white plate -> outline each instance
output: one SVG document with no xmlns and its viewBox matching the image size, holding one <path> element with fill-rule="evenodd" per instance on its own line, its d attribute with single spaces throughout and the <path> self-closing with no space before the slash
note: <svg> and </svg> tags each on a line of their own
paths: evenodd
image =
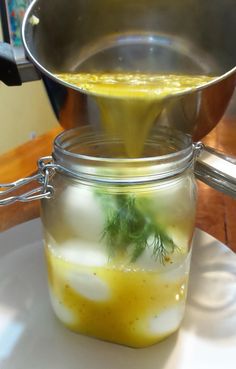
<svg viewBox="0 0 236 369">
<path fill-rule="evenodd" d="M 236 345 L 236 257 L 230 250 L 208 235 L 200 231 L 196 231 L 189 294 L 186 315 L 182 326 L 178 333 L 161 343 L 145 349 L 132 349 L 72 333 L 63 327 L 54 316 L 51 310 L 48 297 L 47 282 L 43 253 L 39 220 L 34 220 L 12 229 L 0 235 L 0 369 L 212 369 L 235 369 Z"/>
</svg>

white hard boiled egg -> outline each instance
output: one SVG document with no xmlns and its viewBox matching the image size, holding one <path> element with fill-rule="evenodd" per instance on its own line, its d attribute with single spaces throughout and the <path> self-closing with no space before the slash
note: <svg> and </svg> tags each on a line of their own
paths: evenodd
<svg viewBox="0 0 236 369">
<path fill-rule="evenodd" d="M 178 329 L 180 325 L 183 318 L 184 312 L 184 305 L 179 305 L 174 307 L 168 308 L 162 312 L 151 318 L 148 323 L 148 332 L 152 335 L 164 335 L 173 332 Z"/>
<path fill-rule="evenodd" d="M 51 303 L 54 311 L 56 315 L 64 324 L 68 325 L 72 325 L 76 323 L 78 319 L 78 317 L 75 317 L 73 311 L 64 305 L 54 293 L 50 287 L 50 289 L 49 291 Z"/>
<path fill-rule="evenodd" d="M 97 241 L 101 239 L 103 229 L 104 221 L 104 217 L 103 212 L 95 193 L 89 188 L 81 186 L 82 187 L 69 186 L 64 192 L 61 199 L 62 203 L 62 215 L 64 226 L 70 229 L 71 233 L 74 235 L 89 241 Z"/>
<path fill-rule="evenodd" d="M 98 302 L 99 301 L 105 301 L 109 299 L 111 295 L 111 292 L 108 284 L 94 273 L 85 271 L 69 271 L 66 275 L 66 279 L 69 286 L 80 295 L 90 300 Z"/>
</svg>

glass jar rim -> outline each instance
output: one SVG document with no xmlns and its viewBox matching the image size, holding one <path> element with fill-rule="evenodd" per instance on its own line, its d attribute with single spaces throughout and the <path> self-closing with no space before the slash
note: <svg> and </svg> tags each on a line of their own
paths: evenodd
<svg viewBox="0 0 236 369">
<path fill-rule="evenodd" d="M 175 130 L 164 127 L 155 127 L 150 137 L 147 141 L 147 144 L 156 146 L 164 141 L 166 146 L 167 140 L 172 146 L 172 151 L 159 155 L 153 155 L 145 157 L 130 158 L 122 157 L 108 157 L 90 154 L 86 151 L 89 147 L 114 143 L 118 142 L 116 137 L 113 142 L 106 133 L 90 125 L 80 127 L 65 131 L 58 135 L 54 141 L 54 146 L 53 157 L 61 172 L 70 176 L 77 178 L 81 178 L 103 182 L 139 182 L 144 180 L 148 181 L 166 178 L 178 175 L 187 169 L 192 164 L 193 158 L 193 146 L 191 136 Z M 81 152 L 77 152 L 80 147 Z"/>
</svg>

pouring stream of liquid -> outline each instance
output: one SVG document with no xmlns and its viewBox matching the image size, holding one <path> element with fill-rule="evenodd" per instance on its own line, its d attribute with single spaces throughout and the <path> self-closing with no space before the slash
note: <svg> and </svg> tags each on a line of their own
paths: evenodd
<svg viewBox="0 0 236 369">
<path fill-rule="evenodd" d="M 124 141 L 126 156 L 132 158 L 137 157 L 141 157 L 144 143 L 152 127 L 163 108 L 165 99 L 178 94 L 193 90 L 213 80 L 213 77 L 202 75 L 176 75 L 172 74 L 162 75 L 157 74 L 121 73 L 99 73 L 95 74 L 85 73 L 62 73 L 55 76 L 61 80 L 78 88 L 86 93 L 92 95 L 97 102 L 100 112 L 102 123 L 106 132 L 112 137 L 121 137 Z"/>
</svg>

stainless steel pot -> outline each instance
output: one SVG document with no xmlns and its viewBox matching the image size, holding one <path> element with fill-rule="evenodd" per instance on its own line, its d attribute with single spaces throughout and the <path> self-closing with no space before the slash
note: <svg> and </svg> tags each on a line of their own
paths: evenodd
<svg viewBox="0 0 236 369">
<path fill-rule="evenodd" d="M 160 73 L 209 74 L 216 76 L 214 81 L 192 92 L 167 99 L 159 119 L 169 125 L 192 135 L 194 140 L 199 140 L 214 128 L 224 113 L 235 87 L 236 77 L 236 51 L 233 46 L 232 37 L 236 30 L 235 0 L 160 0 L 111 0 L 70 0 L 70 2 L 63 0 L 48 1 L 44 0 L 34 0 L 28 10 L 23 25 L 23 41 L 28 56 L 43 73 L 58 83 L 67 87 L 59 106 L 59 120 L 63 127 L 74 127 L 82 121 L 89 123 L 94 117 L 89 96 L 67 84 L 63 84 L 53 73 L 81 71 L 85 72 L 98 71 L 135 71 Z M 84 66 L 84 61 L 100 50 L 100 56 L 95 63 L 92 61 Z M 120 43 L 119 54 L 110 52 L 112 45 Z M 132 48 L 133 42 L 137 46 Z M 62 96 L 62 91 L 58 92 Z"/>
<path fill-rule="evenodd" d="M 85 0 L 53 0 L 34 0 L 29 7 L 24 20 L 22 33 L 24 46 L 28 57 L 44 76 L 50 78 L 44 80 L 61 125 L 66 128 L 93 123 L 100 118 L 94 100 L 79 89 L 64 83 L 55 77 L 55 73 L 81 71 L 85 72 L 98 71 L 135 71 L 159 73 L 203 74 L 210 74 L 215 77 L 213 81 L 197 89 L 166 99 L 158 124 L 173 127 L 192 135 L 194 141 L 199 140 L 214 128 L 224 113 L 234 91 L 236 80 L 236 50 L 233 46 L 232 38 L 236 30 L 235 0 L 145 0 Z M 219 178 L 224 178 L 224 170 L 208 164 L 206 172 L 201 169 L 204 164 L 203 154 L 200 155 L 196 171 L 198 177 L 220 189 L 228 192 L 227 186 L 217 185 Z M 84 68 L 84 60 L 89 58 L 99 50 L 101 56 L 93 63 L 92 58 L 89 67 Z M 231 175 L 230 182 L 231 194 L 235 192 L 236 184 L 235 179 Z M 119 54 L 109 52 L 112 46 L 117 43 L 120 45 Z M 204 155 L 213 156 L 213 152 L 208 150 Z M 217 155 L 213 161 L 223 159 Z M 130 47 L 135 43 L 136 47 Z"/>
</svg>

